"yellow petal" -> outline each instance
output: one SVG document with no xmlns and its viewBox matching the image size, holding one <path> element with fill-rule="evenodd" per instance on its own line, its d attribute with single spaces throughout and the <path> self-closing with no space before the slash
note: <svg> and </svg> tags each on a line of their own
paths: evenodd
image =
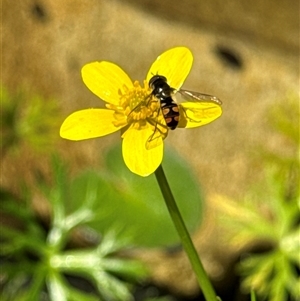
<svg viewBox="0 0 300 301">
<path fill-rule="evenodd" d="M 179 89 L 182 85 L 189 73 L 192 65 L 193 59 L 192 53 L 188 48 L 184 47 L 176 47 L 167 51 L 160 55 L 152 65 L 148 73 L 146 78 L 147 82 L 155 75 L 162 75 L 166 77 L 168 83 L 172 88 Z"/>
<path fill-rule="evenodd" d="M 115 113 L 113 110 L 103 109 L 87 109 L 85 110 L 77 111 L 68 116 L 63 123 L 60 129 L 60 136 L 63 138 L 76 141 L 81 140 L 99 137 L 112 133 L 118 130 L 124 126 L 115 126 L 112 122 L 115 121 L 114 114 Z"/>
<path fill-rule="evenodd" d="M 218 104 L 211 102 L 184 102 L 179 105 L 180 119 L 178 127 L 183 128 L 192 128 L 201 126 L 209 123 L 221 116 L 222 112 L 222 108 Z"/>
<path fill-rule="evenodd" d="M 118 105 L 120 96 L 118 92 L 120 88 L 122 91 L 125 84 L 129 88 L 133 87 L 133 84 L 131 80 L 128 76 L 121 68 L 114 64 L 106 61 L 102 61 L 100 62 L 94 62 L 87 64 L 82 68 L 81 72 L 83 80 L 87 87 L 96 95 L 105 101 L 112 104 Z"/>
<path fill-rule="evenodd" d="M 128 168 L 134 173 L 144 177 L 149 175 L 155 171 L 162 161 L 163 153 L 163 143 L 154 148 L 146 149 L 146 143 L 149 137 L 153 134 L 153 130 L 149 127 L 141 130 L 132 128 L 128 129 L 124 134 L 122 149 L 124 161 Z"/>
</svg>

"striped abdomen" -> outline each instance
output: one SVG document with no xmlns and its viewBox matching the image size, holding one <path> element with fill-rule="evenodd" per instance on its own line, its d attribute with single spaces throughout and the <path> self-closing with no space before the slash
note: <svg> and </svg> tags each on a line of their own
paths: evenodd
<svg viewBox="0 0 300 301">
<path fill-rule="evenodd" d="M 179 109 L 177 104 L 171 97 L 167 97 L 163 99 L 162 98 L 160 99 L 161 105 L 161 109 L 166 122 L 166 125 L 172 130 L 173 130 L 177 127 L 179 120 Z"/>
</svg>

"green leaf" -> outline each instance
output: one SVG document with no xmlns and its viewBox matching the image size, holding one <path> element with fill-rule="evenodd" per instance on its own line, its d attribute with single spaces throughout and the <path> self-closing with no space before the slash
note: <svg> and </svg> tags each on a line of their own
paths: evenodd
<svg viewBox="0 0 300 301">
<path fill-rule="evenodd" d="M 256 296 L 254 291 L 252 289 L 251 291 L 251 301 L 256 301 Z"/>
<path fill-rule="evenodd" d="M 92 275 L 94 279 L 99 291 L 103 296 L 105 300 L 131 301 L 133 300 L 132 296 L 129 290 L 125 284 L 125 283 L 112 276 L 104 271 L 95 271 Z"/>
<path fill-rule="evenodd" d="M 71 185 L 73 208 L 79 208 L 81 205 L 92 206 L 95 216 L 94 221 L 88 224 L 101 233 L 106 232 L 115 227 L 119 229 L 123 229 L 125 233 L 130 234 L 132 241 L 136 244 L 144 246 L 164 246 L 174 244 L 179 242 L 178 236 L 172 223 L 154 175 L 145 178 L 137 176 L 129 171 L 125 165 L 121 153 L 121 146 L 118 145 L 109 151 L 106 157 L 107 169 L 101 173 L 93 171 L 86 172 L 75 179 Z M 199 184 L 186 161 L 174 152 L 166 150 L 163 162 L 164 169 L 176 201 L 189 230 L 195 229 L 199 224 L 201 220 L 202 206 L 202 200 L 199 188 Z M 91 194 L 94 196 L 93 202 L 89 201 L 87 196 Z"/>
<path fill-rule="evenodd" d="M 51 300 L 60 301 L 68 301 L 68 288 L 61 275 L 60 274 L 53 271 L 51 272 L 49 272 L 47 279 L 47 285 L 49 293 Z"/>
<path fill-rule="evenodd" d="M 73 301 L 104 301 L 104 300 L 99 298 L 99 296 L 97 296 L 90 294 L 86 292 L 82 292 L 69 286 L 68 289 L 68 300 Z"/>
<path fill-rule="evenodd" d="M 125 260 L 114 258 L 111 259 L 109 258 L 105 260 L 104 259 L 101 265 L 107 272 L 115 274 L 125 279 L 136 280 L 141 279 L 141 278 L 146 276 L 147 272 L 144 266 L 139 262 L 135 260 Z"/>
</svg>

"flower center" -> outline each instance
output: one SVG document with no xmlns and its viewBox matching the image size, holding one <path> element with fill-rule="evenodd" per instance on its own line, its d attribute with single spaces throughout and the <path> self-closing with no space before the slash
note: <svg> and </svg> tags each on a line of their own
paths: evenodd
<svg viewBox="0 0 300 301">
<path fill-rule="evenodd" d="M 145 126 L 150 120 L 150 124 L 154 124 L 154 123 L 157 118 L 160 106 L 159 102 L 152 97 L 151 92 L 146 81 L 144 83 L 144 87 L 141 87 L 138 81 L 135 81 L 133 87 L 129 89 L 126 86 L 123 88 L 124 92 L 119 91 L 120 97 L 120 106 L 123 112 L 126 116 L 127 120 L 127 124 L 132 124 L 135 128 L 139 129 Z"/>
</svg>

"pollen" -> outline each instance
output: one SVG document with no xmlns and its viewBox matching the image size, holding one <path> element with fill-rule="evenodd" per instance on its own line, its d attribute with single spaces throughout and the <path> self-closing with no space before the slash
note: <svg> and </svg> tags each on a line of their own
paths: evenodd
<svg viewBox="0 0 300 301">
<path fill-rule="evenodd" d="M 133 127 L 138 129 L 142 127 L 146 124 L 149 119 L 153 119 L 157 116 L 159 108 L 159 104 L 157 100 L 153 99 L 153 97 L 146 81 L 144 81 L 144 87 L 142 87 L 138 81 L 135 81 L 132 88 L 129 89 L 127 86 L 123 86 L 123 91 L 119 90 L 120 100 L 118 108 L 121 109 L 121 108 L 127 119 L 127 124 L 133 124 Z M 117 108 L 115 106 L 115 111 Z"/>
</svg>

